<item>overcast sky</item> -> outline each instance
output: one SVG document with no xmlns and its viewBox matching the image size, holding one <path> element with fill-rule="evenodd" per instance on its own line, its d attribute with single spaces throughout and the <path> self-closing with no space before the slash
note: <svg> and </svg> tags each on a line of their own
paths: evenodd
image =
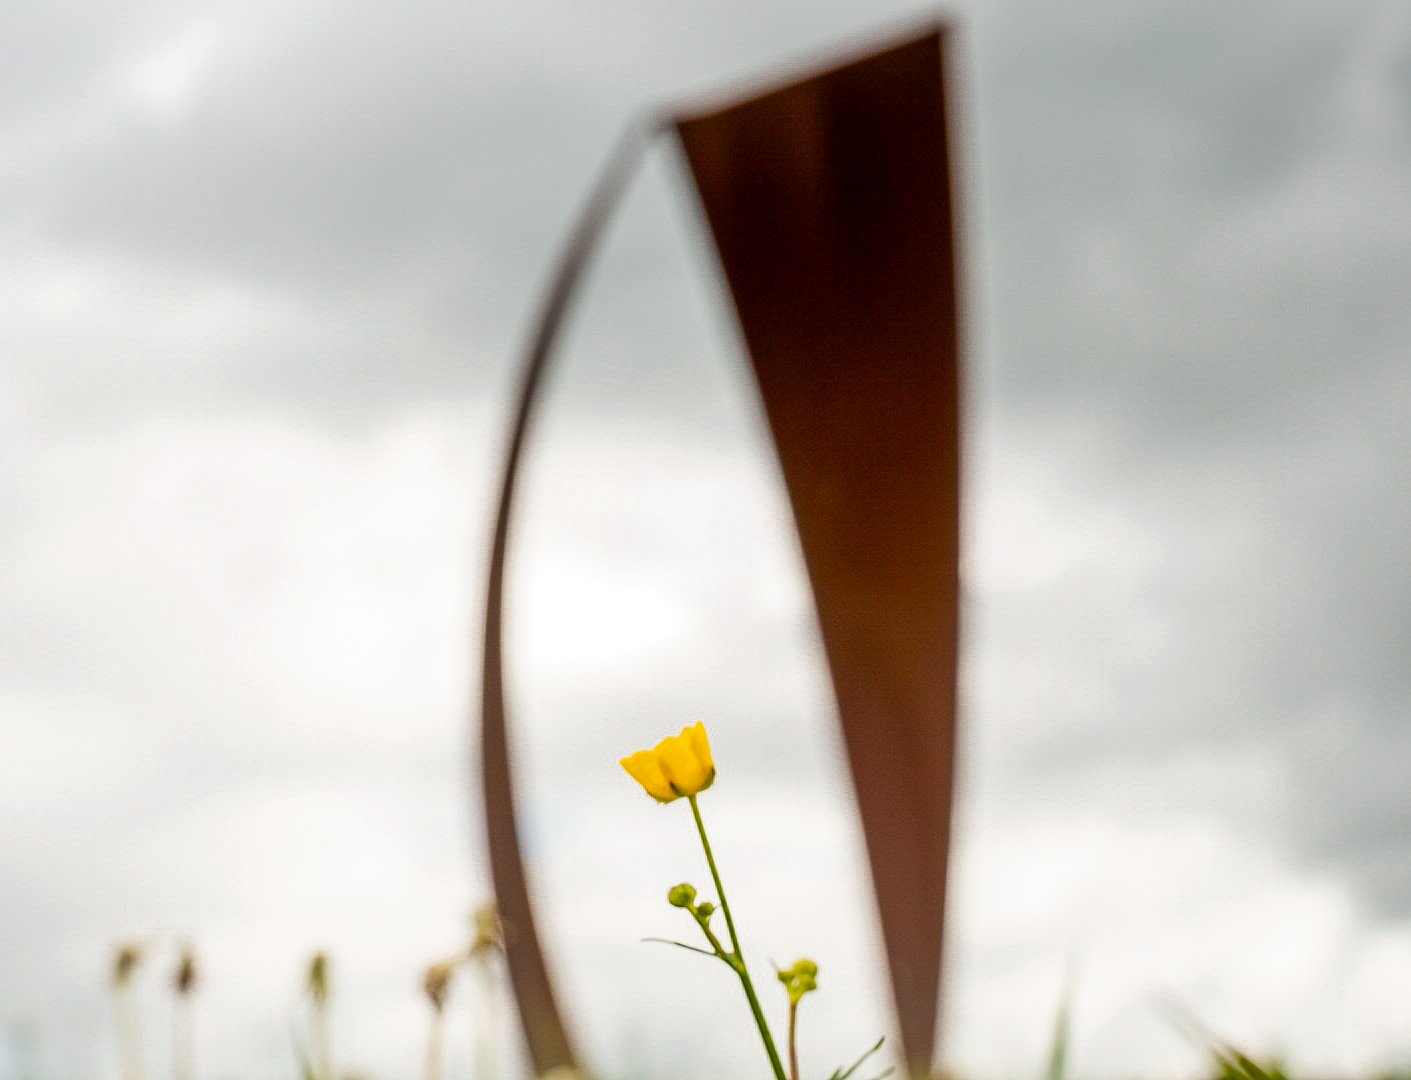
<svg viewBox="0 0 1411 1080">
<path fill-rule="evenodd" d="M 0 10 L 0 1003 L 2 1080 L 113 1080 L 117 1071 L 105 981 L 114 943 L 140 937 L 149 1080 L 169 1077 L 166 984 L 177 938 L 200 949 L 199 1080 L 294 1080 L 300 972 L 314 948 L 332 952 L 339 1069 L 372 1080 L 418 1080 L 427 1021 L 419 972 L 463 943 L 466 911 L 488 891 L 467 756 L 485 532 L 516 350 L 556 246 L 618 130 L 637 109 L 757 81 L 904 26 L 922 10 L 889 0 L 676 2 L 63 0 Z M 1411 4 L 980 0 L 956 9 L 970 325 L 964 734 L 943 1060 L 975 1080 L 1022 1080 L 1040 1073 L 1066 969 L 1073 984 L 1075 1075 L 1190 1076 L 1202 1063 L 1159 1011 L 1171 997 L 1250 1051 L 1284 1053 L 1298 1071 L 1411 1066 L 1411 551 Z M 711 728 L 721 777 L 703 801 L 754 965 L 812 955 L 822 970 L 802 1021 L 804 1073 L 823 1077 L 889 1025 L 859 840 L 789 512 L 677 149 L 663 142 L 634 187 L 582 298 L 530 457 L 510 576 L 511 690 L 534 880 L 569 1015 L 591 1065 L 610 1078 L 765 1076 L 743 1004 L 724 969 L 638 938 L 687 934 L 665 888 L 704 876 L 683 808 L 654 806 L 615 760 L 699 717 Z M 455 987 L 448 1080 L 469 1080 L 471 987 Z"/>
</svg>

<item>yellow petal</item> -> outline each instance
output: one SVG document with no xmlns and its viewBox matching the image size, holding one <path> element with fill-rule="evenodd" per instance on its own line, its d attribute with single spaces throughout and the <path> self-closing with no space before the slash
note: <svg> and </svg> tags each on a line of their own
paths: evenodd
<svg viewBox="0 0 1411 1080">
<path fill-rule="evenodd" d="M 698 752 L 698 740 L 692 737 L 692 729 L 686 727 L 680 735 L 666 738 L 656 748 L 660 768 L 675 793 L 679 795 L 694 795 L 710 786 L 714 778 L 714 768 L 709 756 L 708 743 L 704 759 Z"/>
<path fill-rule="evenodd" d="M 654 798 L 663 803 L 672 801 L 679 796 L 672 788 L 662 769 L 657 751 L 651 750 L 641 750 L 619 761 L 623 768 Z"/>
<path fill-rule="evenodd" d="M 699 760 L 708 768 L 714 770 L 713 760 L 706 731 L 703 722 L 699 722 L 682 730 L 682 736 L 688 740 Z"/>
</svg>

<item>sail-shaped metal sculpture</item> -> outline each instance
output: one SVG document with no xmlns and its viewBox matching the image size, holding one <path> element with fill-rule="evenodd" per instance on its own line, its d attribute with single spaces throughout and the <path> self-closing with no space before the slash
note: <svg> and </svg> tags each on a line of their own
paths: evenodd
<svg viewBox="0 0 1411 1080">
<path fill-rule="evenodd" d="M 889 48 L 729 107 L 674 121 L 718 250 L 768 416 L 808 568 L 866 840 L 906 1066 L 915 1077 L 930 1073 L 938 1008 L 952 792 L 959 601 L 960 361 L 959 313 L 941 29 L 935 28 Z M 539 381 L 576 280 L 645 140 L 633 133 L 614 157 L 566 251 L 527 355 L 497 514 L 486 610 L 482 712 L 482 766 L 493 880 L 506 927 L 508 967 L 536 1072 L 576 1064 L 539 947 L 515 827 L 503 689 L 501 634 L 503 570 L 516 471 Z"/>
</svg>

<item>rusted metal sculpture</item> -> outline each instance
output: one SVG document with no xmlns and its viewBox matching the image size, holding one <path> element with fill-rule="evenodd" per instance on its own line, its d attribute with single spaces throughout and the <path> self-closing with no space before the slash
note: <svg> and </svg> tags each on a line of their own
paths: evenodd
<svg viewBox="0 0 1411 1080">
<path fill-rule="evenodd" d="M 714 237 L 765 405 L 800 535 L 840 714 L 867 847 L 896 1006 L 903 1058 L 912 1077 L 930 1075 L 938 1010 L 952 790 L 959 593 L 960 363 L 958 298 L 941 27 L 899 44 L 727 108 L 633 127 L 609 162 L 564 253 L 527 352 L 497 511 L 486 607 L 482 701 L 482 775 L 493 882 L 507 931 L 505 954 L 535 1072 L 576 1065 L 536 933 L 516 831 L 503 686 L 501 623 L 504 560 L 518 464 L 545 366 L 580 274 L 649 137 L 674 122 Z"/>
<path fill-rule="evenodd" d="M 559 1010 L 538 937 L 520 849 L 509 750 L 503 674 L 503 584 L 509 525 L 519 466 L 531 416 L 538 399 L 542 377 L 573 292 L 597 240 L 621 196 L 651 134 L 634 125 L 616 149 L 589 200 L 563 254 L 530 341 L 522 371 L 496 512 L 487 585 L 482 664 L 481 774 L 491 876 L 504 935 L 504 948 L 509 976 L 531 1062 L 538 1077 L 558 1067 L 576 1067 L 576 1060 Z"/>
</svg>

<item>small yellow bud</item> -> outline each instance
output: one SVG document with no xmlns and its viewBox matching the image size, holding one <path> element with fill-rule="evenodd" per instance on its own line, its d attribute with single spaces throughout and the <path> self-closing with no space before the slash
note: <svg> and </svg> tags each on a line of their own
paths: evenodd
<svg viewBox="0 0 1411 1080">
<path fill-rule="evenodd" d="M 671 905 L 680 908 L 691 908 L 697 892 L 694 887 L 686 883 L 682 883 L 672 888 L 668 894 L 668 900 Z"/>
<path fill-rule="evenodd" d="M 703 922 L 708 922 L 716 907 L 710 902 L 704 901 L 697 905 L 694 910 L 698 918 Z"/>
</svg>

